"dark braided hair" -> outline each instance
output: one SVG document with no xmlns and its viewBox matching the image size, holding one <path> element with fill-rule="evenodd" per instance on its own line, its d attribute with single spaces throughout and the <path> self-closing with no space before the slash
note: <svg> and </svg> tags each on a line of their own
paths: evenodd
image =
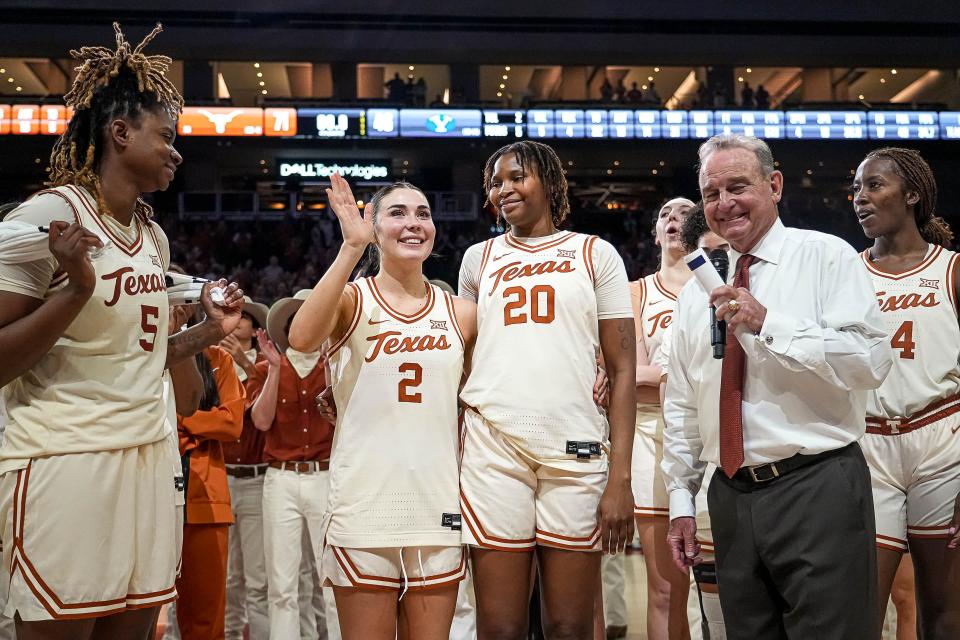
<svg viewBox="0 0 960 640">
<path fill-rule="evenodd" d="M 567 180 L 556 152 L 548 145 L 530 140 L 523 140 L 503 146 L 489 157 L 484 168 L 483 183 L 485 191 L 488 195 L 484 206 L 490 205 L 489 195 L 496 161 L 506 154 L 514 154 L 518 163 L 523 170 L 529 167 L 536 173 L 544 187 L 549 200 L 553 225 L 559 228 L 571 211 L 567 195 L 568 187 Z"/>
<path fill-rule="evenodd" d="M 954 236 L 949 226 L 943 218 L 935 215 L 937 188 L 935 177 L 929 165 L 917 151 L 911 149 L 895 147 L 886 147 L 874 150 L 867 154 L 866 159 L 883 158 L 890 160 L 896 173 L 902 180 L 906 189 L 916 191 L 919 197 L 918 201 L 913 207 L 914 217 L 921 236 L 927 242 L 947 247 L 951 245 Z"/>
<path fill-rule="evenodd" d="M 698 201 L 695 205 L 687 214 L 682 224 L 680 232 L 680 238 L 684 249 L 688 254 L 694 251 L 698 248 L 700 239 L 710 230 L 706 220 L 702 201 Z"/>
<path fill-rule="evenodd" d="M 163 111 L 176 120 L 183 107 L 183 99 L 165 74 L 172 60 L 167 56 L 145 56 L 141 51 L 163 29 L 159 24 L 134 49 L 126 40 L 118 23 L 114 23 L 116 50 L 103 47 L 82 47 L 79 51 L 71 50 L 71 56 L 81 62 L 71 89 L 64 97 L 65 103 L 75 111 L 66 130 L 57 141 L 51 153 L 48 186 L 74 184 L 85 187 L 96 199 L 102 213 L 107 213 L 101 194 L 99 173 L 103 152 L 100 143 L 110 122 L 118 118 L 127 118 L 136 122 L 143 111 Z M 134 212 L 145 219 L 152 215 L 151 207 L 138 197 Z"/>
<path fill-rule="evenodd" d="M 203 389 L 201 398 L 198 409 L 202 411 L 209 411 L 218 406 L 221 402 L 215 374 L 210 361 L 206 354 L 202 350 L 195 355 L 196 364 L 203 384 Z"/>
</svg>

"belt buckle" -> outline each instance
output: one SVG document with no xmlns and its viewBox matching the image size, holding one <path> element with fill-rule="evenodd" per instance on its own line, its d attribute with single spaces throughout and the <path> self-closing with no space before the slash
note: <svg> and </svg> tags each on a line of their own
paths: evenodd
<svg viewBox="0 0 960 640">
<path fill-rule="evenodd" d="M 761 483 L 768 482 L 781 476 L 775 462 L 774 462 L 748 467 L 748 470 L 752 478 L 755 483 Z M 769 469 L 770 475 L 765 477 L 765 473 L 758 476 L 757 469 Z"/>
</svg>

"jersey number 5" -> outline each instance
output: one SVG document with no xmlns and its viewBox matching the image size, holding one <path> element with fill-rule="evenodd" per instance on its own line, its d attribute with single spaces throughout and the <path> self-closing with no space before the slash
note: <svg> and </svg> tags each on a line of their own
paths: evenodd
<svg viewBox="0 0 960 640">
<path fill-rule="evenodd" d="M 398 399 L 401 402 L 416 403 L 422 403 L 422 394 L 418 392 L 410 393 L 409 388 L 418 387 L 422 382 L 422 377 L 423 371 L 421 365 L 414 363 L 404 363 L 399 366 L 399 373 L 404 374 L 413 373 L 412 378 L 406 378 L 400 381 L 398 389 Z"/>
<path fill-rule="evenodd" d="M 504 307 L 504 326 L 528 323 L 528 319 L 535 323 L 548 324 L 554 320 L 555 314 L 555 291 L 553 287 L 548 285 L 538 285 L 531 288 L 528 297 L 527 290 L 522 287 L 517 286 L 506 288 L 503 292 L 504 298 L 508 300 Z M 527 304 L 529 296 L 529 314 L 527 310 Z"/>
<path fill-rule="evenodd" d="M 900 358 L 905 359 L 914 359 L 915 355 L 916 343 L 913 339 L 913 321 L 905 321 L 893 335 L 891 341 L 891 346 L 895 349 L 900 349 Z"/>
<path fill-rule="evenodd" d="M 155 321 L 159 319 L 159 308 L 154 306 L 141 305 L 141 327 L 145 336 L 138 341 L 140 345 L 146 352 L 153 352 L 158 332 L 158 327 Z"/>
</svg>

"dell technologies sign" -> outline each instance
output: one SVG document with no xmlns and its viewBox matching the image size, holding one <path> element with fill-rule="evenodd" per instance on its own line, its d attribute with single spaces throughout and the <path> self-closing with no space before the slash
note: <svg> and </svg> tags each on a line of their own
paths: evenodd
<svg viewBox="0 0 960 640">
<path fill-rule="evenodd" d="M 306 179 L 329 179 L 335 172 L 348 179 L 369 181 L 389 178 L 391 171 L 391 165 L 386 161 L 353 160 L 341 161 L 310 159 L 278 159 L 278 173 L 281 178 L 296 176 Z"/>
</svg>

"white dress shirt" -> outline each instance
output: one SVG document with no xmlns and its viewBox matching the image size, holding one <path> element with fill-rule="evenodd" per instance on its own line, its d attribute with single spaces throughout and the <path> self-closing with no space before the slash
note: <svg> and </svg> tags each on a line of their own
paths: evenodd
<svg viewBox="0 0 960 640">
<path fill-rule="evenodd" d="M 778 220 L 750 253 L 757 258 L 749 269 L 749 291 L 768 311 L 759 335 L 745 330 L 738 337 L 746 356 L 743 397 L 744 467 L 786 459 L 798 453 L 811 454 L 837 449 L 856 441 L 865 433 L 866 392 L 879 386 L 892 365 L 892 353 L 872 284 L 856 250 L 839 238 L 814 231 L 787 228 Z M 670 518 L 695 515 L 694 501 L 708 461 L 719 466 L 719 400 L 722 360 L 713 359 L 709 338 L 708 295 L 693 278 L 680 293 L 672 329 L 666 396 L 663 409 L 665 422 L 662 468 L 670 497 Z M 740 253 L 731 250 L 728 282 L 732 281 Z"/>
</svg>

